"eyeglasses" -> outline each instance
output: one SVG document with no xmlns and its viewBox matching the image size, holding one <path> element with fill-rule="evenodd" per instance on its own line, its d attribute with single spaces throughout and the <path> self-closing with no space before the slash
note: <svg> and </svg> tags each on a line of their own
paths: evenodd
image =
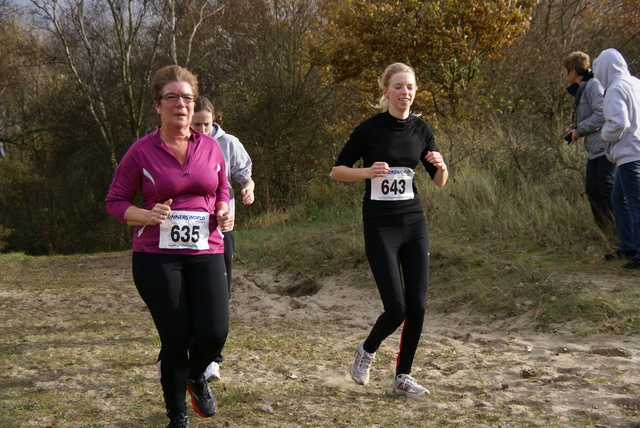
<svg viewBox="0 0 640 428">
<path fill-rule="evenodd" d="M 182 96 L 175 94 L 166 94 L 161 97 L 160 98 L 171 103 L 176 103 L 181 97 L 185 104 L 189 104 L 195 101 L 195 96 L 191 95 L 182 95 Z"/>
</svg>

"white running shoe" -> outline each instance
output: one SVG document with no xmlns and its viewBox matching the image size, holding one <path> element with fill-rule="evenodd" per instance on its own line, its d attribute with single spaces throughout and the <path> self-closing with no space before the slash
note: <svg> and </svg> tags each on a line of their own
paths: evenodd
<svg viewBox="0 0 640 428">
<path fill-rule="evenodd" d="M 376 357 L 375 351 L 374 353 L 369 353 L 363 349 L 363 342 L 358 345 L 355 354 L 355 359 L 350 369 L 350 373 L 352 378 L 357 384 L 366 385 L 369 381 L 371 366 Z"/>
<path fill-rule="evenodd" d="M 221 380 L 219 364 L 218 363 L 214 361 L 209 365 L 205 371 L 204 375 L 206 379 Z"/>
<path fill-rule="evenodd" d="M 404 374 L 400 374 L 394 377 L 393 386 L 393 392 L 397 394 L 413 397 L 421 397 L 430 394 L 429 390 L 423 387 L 417 383 L 415 379 L 408 375 Z"/>
</svg>

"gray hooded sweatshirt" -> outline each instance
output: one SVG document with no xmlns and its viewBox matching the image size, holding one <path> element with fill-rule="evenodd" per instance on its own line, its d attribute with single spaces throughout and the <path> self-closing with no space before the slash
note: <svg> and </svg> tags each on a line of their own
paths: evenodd
<svg viewBox="0 0 640 428">
<path fill-rule="evenodd" d="M 252 178 L 252 161 L 246 150 L 238 138 L 225 132 L 218 123 L 213 123 L 210 135 L 216 139 L 223 153 L 229 185 L 229 211 L 235 214 L 235 203 L 234 192 L 231 183 L 232 179 L 242 185 Z"/>
<path fill-rule="evenodd" d="M 596 77 L 605 89 L 605 93 L 603 107 L 605 122 L 601 130 L 601 139 L 608 144 L 606 153 L 609 160 L 619 165 L 640 160 L 640 80 L 630 75 L 626 61 L 616 49 L 606 49 L 593 61 L 593 70 Z"/>
</svg>

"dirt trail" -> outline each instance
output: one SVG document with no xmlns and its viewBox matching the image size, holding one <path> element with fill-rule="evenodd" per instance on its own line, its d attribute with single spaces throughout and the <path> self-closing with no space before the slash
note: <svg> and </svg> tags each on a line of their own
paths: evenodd
<svg viewBox="0 0 640 428">
<path fill-rule="evenodd" d="M 194 418 L 193 426 L 255 426 L 255 419 L 263 426 L 364 427 L 375 426 L 376 411 L 402 418 L 400 426 L 442 426 L 425 418 L 436 415 L 449 426 L 475 426 L 640 427 L 640 335 L 574 335 L 569 324 L 541 325 L 532 314 L 495 321 L 464 310 L 444 315 L 428 310 L 425 328 L 412 375 L 431 390 L 431 395 L 420 400 L 406 400 L 388 396 L 399 338 L 398 331 L 381 345 L 368 387 L 354 384 L 348 372 L 356 345 L 364 338 L 382 309 L 371 280 L 362 275 L 367 285 L 358 284 L 353 275 L 335 275 L 327 278 L 251 271 L 237 263 L 231 302 L 231 332 L 222 369 L 223 381 L 212 388 L 242 397 L 223 400 L 220 416 L 209 420 Z M 151 319 L 132 282 L 129 251 L 78 257 L 42 259 L 35 269 L 28 264 L 5 272 L 1 288 L 4 356 L 0 356 L 0 427 L 4 416 L 29 427 L 76 426 L 79 419 L 108 427 L 158 426 L 166 424 L 154 365 L 158 345 Z M 637 287 L 637 277 L 619 277 L 619 287 Z M 594 287 L 611 287 L 611 278 L 604 278 L 601 286 L 589 279 Z M 265 331 L 283 333 L 269 336 L 264 343 Z M 254 417 L 242 425 L 242 417 Z"/>
<path fill-rule="evenodd" d="M 598 335 L 583 337 L 572 334 L 569 323 L 543 327 L 530 315 L 483 323 L 474 315 L 467 313 L 436 315 L 428 312 L 422 342 L 413 375 L 432 391 L 432 396 L 439 394 L 455 399 L 435 401 L 445 410 L 457 407 L 490 409 L 495 408 L 507 413 L 534 417 L 541 414 L 572 415 L 587 415 L 595 426 L 620 427 L 640 427 L 640 338 L 637 334 L 628 336 Z M 336 346 L 354 348 L 364 337 L 381 311 L 381 305 L 375 289 L 355 286 L 338 277 L 326 278 L 317 281 L 310 277 L 295 278 L 285 275 L 277 278 L 268 273 L 255 274 L 238 269 L 232 302 L 232 313 L 238 317 L 258 313 L 267 318 L 296 320 L 313 319 L 339 324 L 344 342 Z M 318 376 L 318 380 L 340 389 L 358 389 L 349 378 L 348 367 L 351 361 L 346 359 L 335 371 Z M 371 388 L 385 389 L 393 365 L 377 367 L 372 376 Z M 393 357 L 398 344 L 398 332 L 383 344 L 382 350 Z"/>
</svg>

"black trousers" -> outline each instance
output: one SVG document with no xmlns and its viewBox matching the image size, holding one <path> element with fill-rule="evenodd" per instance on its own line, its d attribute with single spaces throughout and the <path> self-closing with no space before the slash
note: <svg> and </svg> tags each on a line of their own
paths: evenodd
<svg viewBox="0 0 640 428">
<path fill-rule="evenodd" d="M 202 375 L 210 362 L 221 353 L 227 338 L 229 326 L 229 299 L 223 254 L 191 255 L 156 254 L 135 252 L 132 259 L 133 277 L 139 293 L 149 309 L 160 337 L 161 345 L 158 362 L 167 412 L 186 411 L 185 395 L 187 378 L 196 379 Z"/>
<path fill-rule="evenodd" d="M 229 295 L 231 295 L 232 275 L 233 260 L 233 256 L 235 248 L 235 238 L 233 230 L 231 230 L 222 232 L 224 237 L 224 255 L 228 285 Z"/>
<path fill-rule="evenodd" d="M 595 222 L 604 233 L 611 235 L 616 233 L 614 222 L 613 211 L 611 196 L 614 182 L 616 167 L 615 163 L 611 163 L 606 156 L 601 156 L 597 158 L 588 160 L 586 165 L 585 188 Z"/>
<path fill-rule="evenodd" d="M 411 213 L 403 215 L 380 217 L 364 221 L 364 237 L 366 254 L 374 276 L 385 311 L 379 316 L 363 346 L 367 352 L 375 352 L 386 338 L 394 332 L 404 321 L 396 367 L 396 374 L 410 374 L 414 358 L 422 331 L 425 312 L 428 285 L 430 244 L 427 224 L 423 213 Z"/>
<path fill-rule="evenodd" d="M 224 261 L 226 269 L 226 277 L 229 295 L 229 298 L 231 295 L 232 276 L 233 264 L 233 257 L 235 246 L 235 238 L 233 230 L 228 231 L 223 231 L 224 241 Z M 213 361 L 219 363 L 224 362 L 224 357 L 220 354 L 215 357 Z"/>
</svg>

